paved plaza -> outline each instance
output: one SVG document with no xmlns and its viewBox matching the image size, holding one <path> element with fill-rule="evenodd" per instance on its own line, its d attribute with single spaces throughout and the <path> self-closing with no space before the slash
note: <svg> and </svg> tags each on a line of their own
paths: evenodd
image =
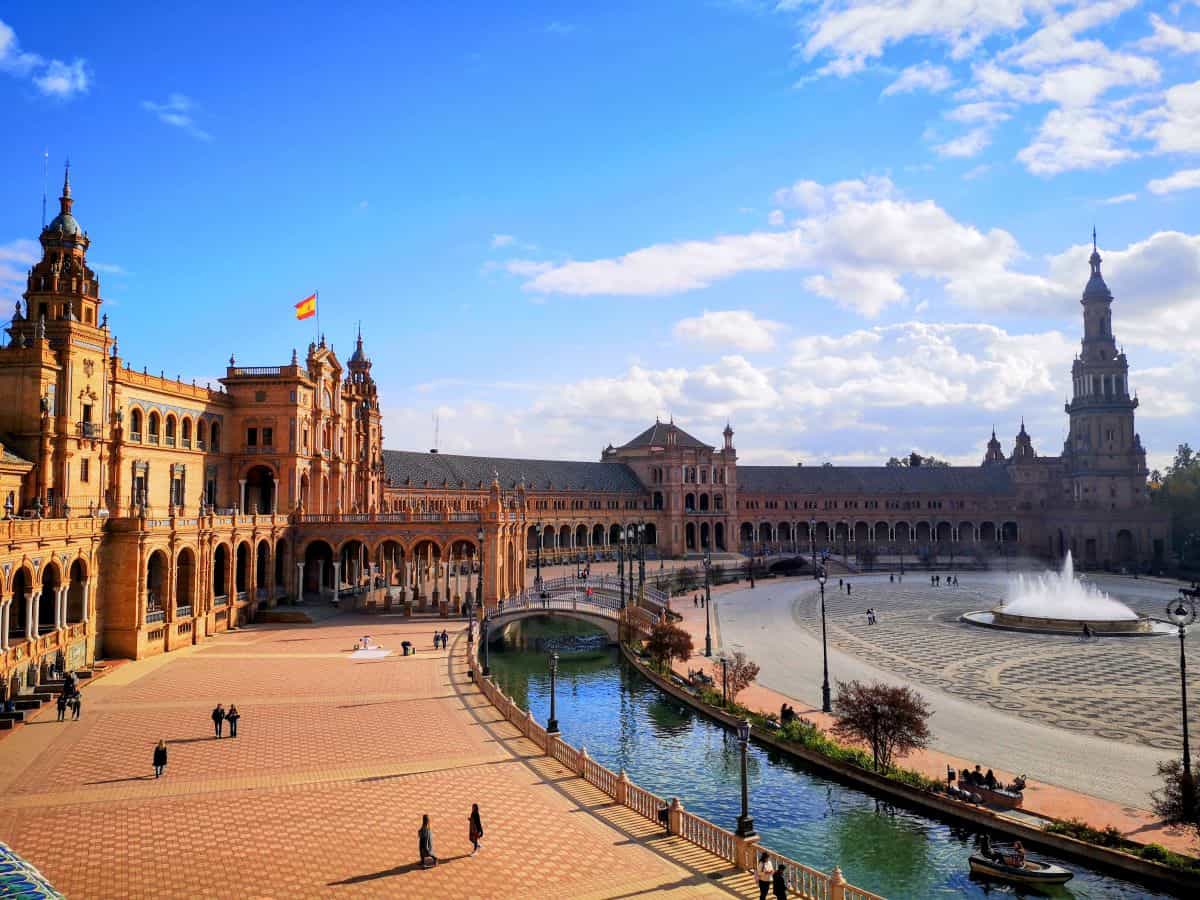
<svg viewBox="0 0 1200 900">
<path fill-rule="evenodd" d="M 602 897 L 649 893 L 684 896 L 741 894 L 749 879 L 621 807 L 544 756 L 498 716 L 466 678 L 465 634 L 455 622 L 450 652 L 432 650 L 433 622 L 343 615 L 314 626 L 258 626 L 219 636 L 197 648 L 123 666 L 84 689 L 81 721 L 58 723 L 52 706 L 0 742 L 0 835 L 70 897 L 296 897 L 307 896 Z M 425 811 L 433 816 L 436 849 L 444 864 L 427 871 L 415 865 L 418 826 Z M 214 739 L 209 713 L 217 702 L 237 704 L 242 714 L 239 738 Z M 397 654 L 380 660 L 350 661 L 350 647 L 364 631 Z M 466 819 L 474 801 L 480 804 L 486 834 L 481 854 L 470 858 Z M 169 764 L 162 780 L 153 778 L 150 753 L 160 737 L 169 743 Z M 420 654 L 404 658 L 397 652 L 404 638 L 416 642 Z"/>
<path fill-rule="evenodd" d="M 995 606 L 1010 576 L 1004 573 L 959 573 L 960 587 L 931 587 L 927 573 L 909 572 L 901 583 L 890 583 L 887 576 L 851 576 L 852 593 L 847 597 L 834 577 L 825 588 L 832 678 L 899 678 L 924 690 L 934 709 L 934 746 L 969 759 L 979 759 L 1098 797 L 1146 808 L 1149 791 L 1158 786 L 1154 763 L 1180 750 L 1178 643 L 1173 637 L 1109 638 L 1084 642 L 1075 637 L 1018 634 L 971 626 L 957 621 L 962 612 Z M 743 649 L 762 666 L 762 684 L 809 702 L 820 702 L 820 622 L 816 586 L 810 579 L 760 581 L 756 589 L 723 593 L 716 604 L 719 636 L 725 649 Z M 1141 612 L 1162 616 L 1167 600 L 1176 595 L 1175 586 L 1163 582 L 1099 576 L 1096 582 Z M 865 609 L 875 607 L 880 624 L 867 625 Z M 1191 678 L 1190 689 L 1200 690 L 1200 678 Z"/>
</svg>

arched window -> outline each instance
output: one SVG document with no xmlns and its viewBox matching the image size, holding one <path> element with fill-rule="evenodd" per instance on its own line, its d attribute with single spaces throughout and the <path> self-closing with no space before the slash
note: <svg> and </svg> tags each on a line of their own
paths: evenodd
<svg viewBox="0 0 1200 900">
<path fill-rule="evenodd" d="M 151 411 L 148 417 L 148 434 L 150 443 L 158 444 L 160 440 L 160 415 L 155 411 Z"/>
<path fill-rule="evenodd" d="M 177 421 L 174 415 L 167 415 L 165 425 L 165 442 L 167 446 L 176 446 Z"/>
<path fill-rule="evenodd" d="M 197 449 L 203 450 L 205 447 L 206 431 L 206 425 L 203 419 L 198 419 L 196 423 L 196 443 Z"/>
<path fill-rule="evenodd" d="M 130 421 L 131 435 L 132 441 L 141 442 L 143 438 L 142 433 L 143 418 L 140 410 L 135 408 L 131 412 Z"/>
<path fill-rule="evenodd" d="M 220 450 L 220 424 L 215 422 L 211 424 L 210 433 L 210 449 L 215 452 Z"/>
<path fill-rule="evenodd" d="M 182 419 L 181 431 L 182 447 L 190 449 L 192 437 L 192 421 L 188 418 Z"/>
</svg>

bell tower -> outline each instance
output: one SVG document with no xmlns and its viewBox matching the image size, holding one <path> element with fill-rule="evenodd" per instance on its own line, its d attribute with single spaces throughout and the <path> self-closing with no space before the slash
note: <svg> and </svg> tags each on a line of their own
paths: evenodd
<svg viewBox="0 0 1200 900">
<path fill-rule="evenodd" d="M 1074 361 L 1072 369 L 1073 394 L 1065 409 L 1069 416 L 1070 432 L 1064 447 L 1063 459 L 1073 501 L 1114 509 L 1144 502 L 1149 498 L 1144 489 L 1146 473 L 1145 453 L 1135 429 L 1134 412 L 1138 405 L 1137 396 L 1130 396 L 1127 357 L 1117 347 L 1111 324 L 1111 307 L 1114 299 L 1101 273 L 1101 260 L 1093 232 L 1093 251 L 1089 260 L 1091 273 L 1082 295 L 1083 333 L 1080 352 Z"/>
<path fill-rule="evenodd" d="M 344 387 L 354 411 L 351 425 L 354 453 L 350 460 L 352 508 L 360 512 L 374 512 L 379 510 L 382 497 L 383 477 L 381 415 L 376 384 L 371 374 L 372 363 L 365 353 L 360 325 L 358 332 L 355 350 L 348 362 L 348 373 Z"/>
</svg>

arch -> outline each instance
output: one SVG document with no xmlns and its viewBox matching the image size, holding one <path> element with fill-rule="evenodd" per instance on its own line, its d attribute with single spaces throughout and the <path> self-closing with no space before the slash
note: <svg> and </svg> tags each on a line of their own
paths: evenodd
<svg viewBox="0 0 1200 900">
<path fill-rule="evenodd" d="M 877 543 L 885 543 L 890 541 L 890 531 L 888 523 L 884 521 L 877 521 L 873 527 L 872 539 Z"/>
<path fill-rule="evenodd" d="M 949 543 L 952 539 L 952 527 L 949 522 L 943 521 L 936 524 L 936 541 L 940 543 Z"/>
<path fill-rule="evenodd" d="M 720 494 L 715 494 L 713 498 L 714 506 L 714 510 L 719 512 L 724 510 L 724 497 Z"/>
<path fill-rule="evenodd" d="M 1017 523 L 1012 521 L 1005 521 L 1002 526 L 1001 537 L 1004 543 L 1016 543 L 1019 539 L 1019 528 Z"/>
<path fill-rule="evenodd" d="M 654 510 L 664 510 L 664 495 L 662 491 L 655 491 L 653 494 L 653 501 L 652 505 Z"/>
<path fill-rule="evenodd" d="M 771 541 L 771 524 L 764 522 L 758 525 L 757 539 L 761 543 L 767 543 Z"/>
<path fill-rule="evenodd" d="M 719 551 L 726 551 L 727 549 L 725 538 L 725 527 L 723 522 L 718 521 L 714 526 L 714 542 L 715 548 Z M 647 530 L 654 528 L 654 525 L 649 525 Z"/>
<path fill-rule="evenodd" d="M 706 493 L 701 493 L 699 496 L 699 511 L 705 512 L 710 510 L 710 496 Z"/>
<path fill-rule="evenodd" d="M 242 512 L 246 514 L 257 513 L 263 514 L 275 512 L 276 499 L 276 484 L 274 474 L 271 468 L 265 465 L 254 465 L 246 474 L 242 500 Z"/>
<path fill-rule="evenodd" d="M 613 545 L 618 544 L 620 540 L 621 526 L 618 524 L 612 524 L 608 530 L 609 537 L 608 544 Z"/>
<path fill-rule="evenodd" d="M 164 602 L 166 595 L 168 560 L 166 552 L 161 549 L 155 549 L 147 559 L 145 580 L 146 602 L 146 610 L 148 614 L 152 612 L 159 613 L 164 611 Z"/>
<path fill-rule="evenodd" d="M 693 493 L 687 493 L 685 496 L 685 512 L 696 512 L 696 495 Z"/>
<path fill-rule="evenodd" d="M 352 589 L 358 589 L 362 585 L 366 567 L 368 560 L 365 543 L 357 538 L 351 538 L 342 542 L 338 550 L 337 559 L 340 563 L 340 579 L 343 585 L 347 585 Z"/>
<path fill-rule="evenodd" d="M 566 549 L 570 548 L 572 531 L 570 525 L 562 525 L 559 530 L 558 535 L 558 541 L 557 546 L 561 549 Z"/>
<path fill-rule="evenodd" d="M 281 538 L 276 543 L 274 549 L 274 591 L 277 596 L 287 582 L 290 569 L 290 547 L 288 542 Z"/>
<path fill-rule="evenodd" d="M 37 625 L 39 634 L 51 631 L 58 625 L 57 616 L 58 592 L 62 585 L 62 573 L 56 561 L 45 564 L 41 572 L 41 586 L 40 598 L 37 604 Z"/>
<path fill-rule="evenodd" d="M 298 504 L 305 509 L 309 509 L 310 480 L 307 472 L 303 472 L 300 477 L 299 494 Z"/>
<path fill-rule="evenodd" d="M 221 433 L 221 423 L 213 421 L 209 430 L 210 436 L 210 449 L 215 452 L 220 451 Z"/>
<path fill-rule="evenodd" d="M 324 539 L 315 539 L 306 544 L 303 555 L 304 563 L 304 592 L 320 595 L 326 588 L 332 587 L 334 551 L 332 546 Z"/>
<path fill-rule="evenodd" d="M 517 593 L 519 587 L 518 580 L 515 546 L 511 538 L 507 543 L 507 552 L 504 570 L 501 574 L 502 578 L 507 577 L 508 588 L 507 592 L 510 596 Z"/>
<path fill-rule="evenodd" d="M 932 534 L 932 529 L 930 523 L 926 522 L 918 522 L 916 525 L 916 541 L 923 544 L 930 542 Z"/>
<path fill-rule="evenodd" d="M 1136 561 L 1136 544 L 1133 534 L 1127 529 L 1121 529 L 1116 533 L 1115 540 L 1115 549 L 1117 561 L 1121 563 L 1128 563 Z"/>
<path fill-rule="evenodd" d="M 711 549 L 710 532 L 710 523 L 706 522 L 702 522 L 700 528 L 700 546 L 702 550 L 707 550 Z"/>
<path fill-rule="evenodd" d="M 778 540 L 782 542 L 792 542 L 792 525 L 788 522 L 780 522 L 777 527 L 777 532 Z"/>
<path fill-rule="evenodd" d="M 149 439 L 152 443 L 159 443 L 161 428 L 161 419 L 160 415 L 157 411 L 153 410 L 148 414 L 147 427 L 147 432 Z"/>
<path fill-rule="evenodd" d="M 958 523 L 958 540 L 961 542 L 974 542 L 977 538 L 975 531 L 975 527 L 973 523 L 968 521 Z"/>
<path fill-rule="evenodd" d="M 196 447 L 201 450 L 205 449 L 205 443 L 207 432 L 207 427 L 203 418 L 197 418 L 195 427 Z"/>
<path fill-rule="evenodd" d="M 694 522 L 688 522 L 685 526 L 685 546 L 687 551 L 694 551 L 697 545 L 696 540 L 696 528 Z"/>
<path fill-rule="evenodd" d="M 143 439 L 143 413 L 141 409 L 137 407 L 132 407 L 130 413 L 130 427 L 132 440 L 140 443 Z"/>
<path fill-rule="evenodd" d="M 646 523 L 644 537 L 644 541 L 647 546 L 657 546 L 658 541 L 657 536 L 657 526 L 653 523 Z"/>
<path fill-rule="evenodd" d="M 248 541 L 242 541 L 237 545 L 235 557 L 234 584 L 238 599 L 244 599 L 250 583 L 251 549 Z"/>
<path fill-rule="evenodd" d="M 28 631 L 27 606 L 30 595 L 33 591 L 34 579 L 31 569 L 27 566 L 21 566 L 12 577 L 9 636 L 9 640 L 24 640 Z"/>
<path fill-rule="evenodd" d="M 906 544 L 912 542 L 912 529 L 910 523 L 903 521 L 898 521 L 893 526 L 893 532 L 897 543 Z"/>
<path fill-rule="evenodd" d="M 268 539 L 259 540 L 255 553 L 256 571 L 255 575 L 256 595 L 259 599 L 266 599 L 268 587 L 273 570 L 271 563 L 271 545 Z"/>
<path fill-rule="evenodd" d="M 742 544 L 746 544 L 751 543 L 754 539 L 754 527 L 752 523 L 748 522 L 744 522 L 740 524 L 739 533 L 739 539 Z"/>
<path fill-rule="evenodd" d="M 72 563 L 69 572 L 69 585 L 67 597 L 67 624 L 76 624 L 87 620 L 87 585 L 88 573 L 85 561 L 81 558 L 77 558 Z"/>
<path fill-rule="evenodd" d="M 179 552 L 176 559 L 175 572 L 175 609 L 173 616 L 185 616 L 194 614 L 195 589 L 196 577 L 195 552 L 190 548 L 185 546 Z"/>
<path fill-rule="evenodd" d="M 228 577 L 229 565 L 229 550 L 226 544 L 222 543 L 215 546 L 213 558 L 212 583 L 212 591 L 214 598 L 227 598 L 229 593 Z"/>
<path fill-rule="evenodd" d="M 176 444 L 178 422 L 175 414 L 167 414 L 165 421 L 165 442 L 167 446 L 175 446 Z"/>
<path fill-rule="evenodd" d="M 578 549 L 585 548 L 588 543 L 588 530 L 586 525 L 580 524 L 575 529 L 574 545 Z"/>
<path fill-rule="evenodd" d="M 602 524 L 595 524 L 592 530 L 592 545 L 597 546 L 604 546 L 605 529 Z"/>
<path fill-rule="evenodd" d="M 536 525 L 530 524 L 527 528 L 526 532 L 527 536 L 526 545 L 529 551 L 535 551 L 538 547 L 539 543 Z"/>
<path fill-rule="evenodd" d="M 979 541 L 986 543 L 994 543 L 997 539 L 997 530 L 994 522 L 982 522 L 979 527 Z"/>
<path fill-rule="evenodd" d="M 834 542 L 840 545 L 844 545 L 849 540 L 850 528 L 849 523 L 845 521 L 835 522 L 834 529 Z"/>
<path fill-rule="evenodd" d="M 192 445 L 192 421 L 190 417 L 182 417 L 180 426 L 182 445 L 185 448 L 190 448 Z"/>
<path fill-rule="evenodd" d="M 816 540 L 818 544 L 829 545 L 831 534 L 830 526 L 828 522 L 818 522 L 816 529 Z"/>
<path fill-rule="evenodd" d="M 868 523 L 860 521 L 855 523 L 854 528 L 854 538 L 855 542 L 861 542 L 865 543 L 870 541 L 871 537 L 871 529 Z"/>
<path fill-rule="evenodd" d="M 415 595 L 422 607 L 438 587 L 437 577 L 442 557 L 442 548 L 437 542 L 429 538 L 421 538 L 414 543 L 412 549 L 413 577 L 413 587 Z"/>
</svg>

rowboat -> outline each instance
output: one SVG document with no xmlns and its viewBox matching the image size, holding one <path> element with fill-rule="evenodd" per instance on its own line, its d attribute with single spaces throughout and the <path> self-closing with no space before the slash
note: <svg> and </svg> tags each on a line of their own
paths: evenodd
<svg viewBox="0 0 1200 900">
<path fill-rule="evenodd" d="M 971 874 L 1028 885 L 1059 885 L 1064 884 L 1073 878 L 1073 872 L 1053 864 L 1040 862 L 1027 858 L 1021 867 L 1013 866 L 997 859 L 991 859 L 979 854 L 973 854 L 969 859 Z"/>
</svg>

